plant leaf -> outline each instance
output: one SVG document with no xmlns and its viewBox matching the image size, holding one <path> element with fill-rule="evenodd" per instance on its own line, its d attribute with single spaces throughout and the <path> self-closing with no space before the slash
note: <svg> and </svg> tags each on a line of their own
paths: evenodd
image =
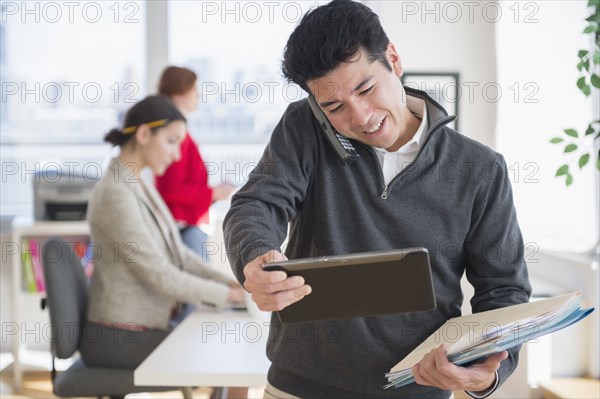
<svg viewBox="0 0 600 399">
<path fill-rule="evenodd" d="M 586 56 L 589 52 L 588 50 L 579 50 L 578 55 L 579 58 L 582 58 Z"/>
<path fill-rule="evenodd" d="M 591 77 L 591 83 L 594 87 L 599 88 L 600 88 L 600 76 L 594 73 Z"/>
<path fill-rule="evenodd" d="M 578 163 L 581 170 L 588 162 L 590 158 L 590 154 L 589 153 L 585 153 L 580 157 Z"/>
<path fill-rule="evenodd" d="M 598 21 L 598 17 L 596 13 L 595 13 L 591 15 L 587 18 L 585 20 L 589 22 L 596 22 Z"/>
<path fill-rule="evenodd" d="M 570 186 L 573 182 L 573 176 L 570 174 L 568 174 L 566 178 L 566 182 L 565 180 L 566 186 Z"/>
<path fill-rule="evenodd" d="M 577 81 L 576 83 L 578 88 L 581 89 L 586 86 L 585 77 L 583 76 L 581 76 Z"/>
<path fill-rule="evenodd" d="M 596 7 L 600 6 L 600 0 L 588 0 L 587 8 L 588 7 L 596 6 Z"/>
<path fill-rule="evenodd" d="M 596 50 L 593 55 L 593 57 L 592 59 L 594 64 L 600 64 L 600 50 Z"/>
<path fill-rule="evenodd" d="M 569 153 L 574 151 L 577 150 L 578 146 L 575 144 L 567 144 L 569 145 L 565 146 L 564 153 Z"/>
<path fill-rule="evenodd" d="M 569 166 L 568 164 L 564 164 L 557 169 L 556 174 L 555 176 L 558 177 L 563 175 L 568 174 L 569 170 Z"/>
<path fill-rule="evenodd" d="M 581 61 L 577 64 L 577 68 L 579 72 L 581 72 L 583 68 L 583 65 L 584 67 L 583 61 Z"/>
<path fill-rule="evenodd" d="M 569 136 L 576 138 L 578 137 L 578 132 L 574 129 L 565 129 L 564 132 L 566 134 Z"/>
<path fill-rule="evenodd" d="M 595 129 L 593 128 L 591 123 L 590 123 L 587 128 L 585 134 L 586 136 L 589 135 L 593 134 L 595 131 Z"/>
<path fill-rule="evenodd" d="M 583 32 L 585 34 L 591 33 L 596 31 L 596 29 L 597 29 L 595 25 L 590 25 L 586 27 Z"/>
<path fill-rule="evenodd" d="M 599 0 L 595 0 L 596 4 L 594 13 L 587 18 L 586 17 L 586 21 L 599 23 L 598 22 L 600 19 L 600 2 Z"/>
<path fill-rule="evenodd" d="M 581 90 L 582 91 L 584 95 L 589 96 L 591 93 L 591 88 L 590 86 L 586 84 Z"/>
<path fill-rule="evenodd" d="M 560 143 L 564 141 L 564 139 L 557 137 L 555 137 L 550 140 L 550 141 L 552 144 L 556 144 Z"/>
</svg>

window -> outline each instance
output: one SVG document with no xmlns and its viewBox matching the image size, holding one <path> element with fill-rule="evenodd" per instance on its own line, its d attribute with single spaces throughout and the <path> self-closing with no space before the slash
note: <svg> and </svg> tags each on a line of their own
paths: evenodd
<svg viewBox="0 0 600 399">
<path fill-rule="evenodd" d="M 142 1 L 107 1 L 43 2 L 2 1 L 0 32 L 1 97 L 0 122 L 2 144 L 65 144 L 100 143 L 104 133 L 117 124 L 121 115 L 132 103 L 141 99 L 146 91 L 143 84 L 145 77 L 144 51 L 145 47 L 145 7 Z"/>
<path fill-rule="evenodd" d="M 192 115 L 189 121 L 190 131 L 202 143 L 265 143 L 288 104 L 305 97 L 305 93 L 297 86 L 286 82 L 282 77 L 280 66 L 284 47 L 291 32 L 306 12 L 324 2 L 308 1 L 229 1 L 225 2 L 205 1 L 171 1 L 169 5 L 169 64 L 189 67 L 199 75 L 200 109 Z"/>
<path fill-rule="evenodd" d="M 108 152 L 108 145 L 101 145 L 104 134 L 117 125 L 124 111 L 145 95 L 145 3 L 140 1 L 74 1 L 70 2 L 16 1 L 2 1 L 0 13 L 0 145 L 2 168 L 2 189 L 0 193 L 0 203 L 2 214 L 33 216 L 33 196 L 32 183 L 34 171 L 47 171 L 93 173 L 101 171 L 101 165 Z M 49 150 L 49 145 L 57 146 Z"/>
</svg>

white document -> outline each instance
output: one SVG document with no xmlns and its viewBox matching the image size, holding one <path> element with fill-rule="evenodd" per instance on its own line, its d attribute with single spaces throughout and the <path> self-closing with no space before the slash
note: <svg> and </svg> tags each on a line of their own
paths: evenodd
<svg viewBox="0 0 600 399">
<path fill-rule="evenodd" d="M 427 353 L 443 344 L 447 346 L 448 359 L 456 364 L 464 364 L 481 357 L 500 351 L 563 328 L 580 320 L 587 316 L 593 309 L 582 309 L 580 305 L 581 295 L 580 291 L 555 297 L 450 319 L 402 360 L 391 369 L 387 376 L 390 382 L 385 388 L 398 387 L 413 382 L 412 366 L 419 362 Z"/>
</svg>

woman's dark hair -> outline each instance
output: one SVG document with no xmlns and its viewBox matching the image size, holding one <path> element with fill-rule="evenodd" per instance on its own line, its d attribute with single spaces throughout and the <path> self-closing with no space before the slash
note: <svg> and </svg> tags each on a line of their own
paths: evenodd
<svg viewBox="0 0 600 399">
<path fill-rule="evenodd" d="M 380 23 L 379 18 L 371 9 L 364 5 L 351 0 L 334 0 L 329 3 L 313 10 L 306 14 L 289 38 L 285 50 L 282 65 L 282 71 L 287 80 L 297 84 L 310 93 L 306 82 L 324 76 L 335 69 L 343 62 L 348 62 L 362 47 L 366 50 L 370 63 L 378 60 L 384 64 L 388 70 L 392 70 L 385 56 L 389 40 Z"/>
<path fill-rule="evenodd" d="M 130 134 L 123 134 L 122 131 L 116 128 L 112 128 L 104 137 L 104 141 L 109 143 L 113 145 L 114 146 L 121 146 L 127 142 L 133 136 Z"/>
<path fill-rule="evenodd" d="M 163 127 L 174 121 L 181 121 L 186 122 L 186 119 L 176 107 L 170 99 L 161 95 L 156 95 L 147 97 L 136 104 L 129 109 L 125 116 L 124 125 L 123 129 L 112 129 L 105 135 L 104 140 L 116 146 L 121 146 L 130 140 L 134 135 L 140 125 L 145 124 L 149 125 L 153 131 L 161 127 Z"/>
<path fill-rule="evenodd" d="M 159 83 L 158 90 L 160 94 L 170 97 L 184 94 L 195 86 L 197 79 L 196 73 L 189 69 L 175 66 L 169 66 L 163 70 Z"/>
</svg>

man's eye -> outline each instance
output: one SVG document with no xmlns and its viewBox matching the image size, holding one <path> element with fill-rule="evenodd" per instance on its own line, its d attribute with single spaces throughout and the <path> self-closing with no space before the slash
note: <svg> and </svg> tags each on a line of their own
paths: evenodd
<svg viewBox="0 0 600 399">
<path fill-rule="evenodd" d="M 329 112 L 331 113 L 335 113 L 339 111 L 342 107 L 342 105 L 340 105 L 335 108 L 330 110 Z"/>
<path fill-rule="evenodd" d="M 360 93 L 361 96 L 364 95 L 368 94 L 373 91 L 374 87 L 374 85 L 371 86 L 365 90 L 361 92 Z"/>
</svg>

